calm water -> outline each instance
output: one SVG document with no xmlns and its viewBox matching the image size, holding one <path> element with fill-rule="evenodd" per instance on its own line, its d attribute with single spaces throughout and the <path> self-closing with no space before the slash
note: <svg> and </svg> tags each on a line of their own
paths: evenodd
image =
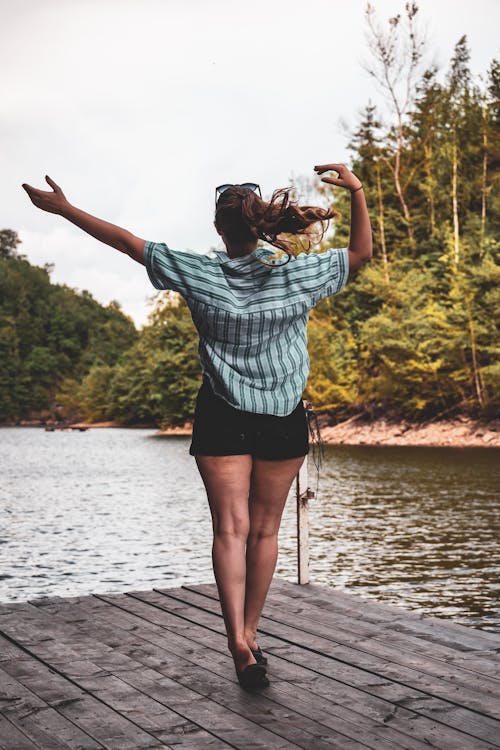
<svg viewBox="0 0 500 750">
<path fill-rule="evenodd" d="M 21 601 L 40 596 L 117 592 L 213 581 L 211 562 L 211 522 L 204 487 L 193 457 L 188 454 L 189 437 L 157 438 L 152 430 L 98 429 L 85 432 L 48 432 L 35 428 L 0 428 L 0 601 Z M 493 449 L 408 448 L 327 446 L 317 499 L 311 501 L 311 580 L 371 598 L 500 633 L 500 451 Z M 277 574 L 296 582 L 295 503 L 292 487 L 283 518 Z M 310 485 L 315 490 L 316 476 L 313 461 L 309 459 Z"/>
</svg>

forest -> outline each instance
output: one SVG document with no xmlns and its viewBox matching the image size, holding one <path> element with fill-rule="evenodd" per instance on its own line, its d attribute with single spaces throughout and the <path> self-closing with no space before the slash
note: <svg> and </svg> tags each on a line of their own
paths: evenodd
<svg viewBox="0 0 500 750">
<path fill-rule="evenodd" d="M 464 414 L 489 420 L 500 413 L 500 63 L 493 59 L 485 76 L 474 79 L 470 70 L 470 54 L 465 36 L 459 39 L 442 81 L 435 67 L 426 68 L 412 87 L 412 95 L 406 102 L 399 99 L 391 82 L 391 37 L 403 21 L 397 19 L 385 36 L 374 31 L 374 55 L 378 56 L 380 81 L 386 81 L 388 102 L 392 102 L 392 116 L 387 123 L 369 101 L 349 136 L 350 168 L 363 182 L 373 230 L 374 258 L 351 279 L 341 294 L 321 301 L 311 312 L 308 328 L 311 369 L 305 396 L 318 411 L 328 411 L 335 420 L 355 414 L 418 421 Z M 0 422 L 11 423 L 38 418 L 44 420 L 113 420 L 125 424 L 153 424 L 163 427 L 179 425 L 192 418 L 201 373 L 197 350 L 198 337 L 185 301 L 175 292 L 158 292 L 147 324 L 139 332 L 116 301 L 102 307 L 90 293 L 51 283 L 50 268 L 31 265 L 21 251 L 19 237 L 12 228 L 0 231 Z M 349 244 L 349 194 L 322 183 L 318 189 L 304 178 L 292 182 L 299 202 L 334 207 L 341 216 L 313 252 Z M 419 52 L 416 48 L 409 60 L 409 75 Z"/>
</svg>

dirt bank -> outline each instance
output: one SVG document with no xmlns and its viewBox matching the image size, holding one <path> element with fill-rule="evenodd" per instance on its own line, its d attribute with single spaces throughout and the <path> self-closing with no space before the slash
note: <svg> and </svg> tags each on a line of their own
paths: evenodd
<svg viewBox="0 0 500 750">
<path fill-rule="evenodd" d="M 375 445 L 449 447 L 500 447 L 500 420 L 485 423 L 465 417 L 442 421 L 432 421 L 416 424 L 404 421 L 398 422 L 391 422 L 381 419 L 370 422 L 363 421 L 360 417 L 353 417 L 345 421 L 329 425 L 320 423 L 322 436 L 325 443 L 333 445 Z"/>
</svg>

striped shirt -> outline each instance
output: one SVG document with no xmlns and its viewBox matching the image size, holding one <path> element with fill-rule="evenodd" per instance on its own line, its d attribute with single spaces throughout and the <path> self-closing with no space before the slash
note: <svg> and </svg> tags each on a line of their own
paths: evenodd
<svg viewBox="0 0 500 750">
<path fill-rule="evenodd" d="M 307 324 L 310 310 L 318 301 L 341 291 L 347 282 L 349 267 L 348 248 L 333 248 L 321 253 L 299 253 L 284 266 L 268 267 L 259 262 L 256 256 L 267 259 L 277 251 L 272 247 L 259 247 L 250 254 L 231 259 L 225 251 L 212 251 L 208 254 L 170 249 L 166 243 L 146 241 L 144 249 L 144 259 L 149 278 L 155 288 L 173 290 L 184 296 L 199 336 L 198 349 L 202 372 L 209 380 L 215 393 L 237 409 L 285 417 L 297 407 L 306 386 L 310 365 L 307 347 Z"/>
</svg>

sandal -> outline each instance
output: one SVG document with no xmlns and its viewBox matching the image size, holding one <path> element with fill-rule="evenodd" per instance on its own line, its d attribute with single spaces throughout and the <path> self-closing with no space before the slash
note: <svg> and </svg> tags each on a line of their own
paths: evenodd
<svg viewBox="0 0 500 750">
<path fill-rule="evenodd" d="M 255 663 L 256 664 L 251 664 L 246 666 L 244 670 L 240 671 L 236 670 L 237 677 L 240 685 L 245 689 L 249 690 L 258 689 L 269 686 L 270 682 L 266 676 L 266 669 L 264 665 Z"/>
<path fill-rule="evenodd" d="M 267 665 L 268 661 L 266 657 L 264 656 L 260 646 L 257 646 L 257 649 L 250 649 L 257 663 L 265 665 Z"/>
</svg>

